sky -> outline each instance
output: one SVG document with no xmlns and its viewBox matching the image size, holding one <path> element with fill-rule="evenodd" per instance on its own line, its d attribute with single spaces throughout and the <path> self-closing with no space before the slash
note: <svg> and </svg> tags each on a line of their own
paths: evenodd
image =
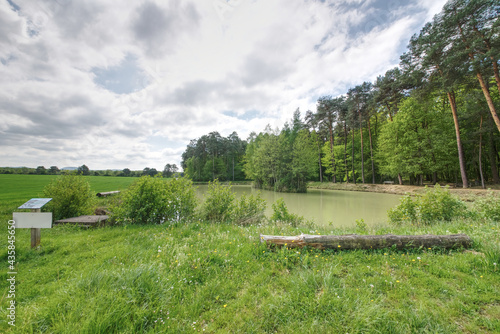
<svg viewBox="0 0 500 334">
<path fill-rule="evenodd" d="M 182 0 L 142 1 L 0 0 L 0 166 L 20 167 L 56 166 L 60 168 L 87 165 L 91 170 L 124 169 L 141 170 L 146 167 L 162 170 L 167 163 L 180 165 L 182 154 L 191 140 L 216 130 L 224 137 L 236 131 L 243 140 L 253 131 L 262 132 L 267 124 L 280 129 L 298 107 L 303 116 L 307 110 L 315 111 L 318 97 L 326 95 L 337 96 L 365 81 L 372 81 L 398 64 L 410 38 L 443 7 L 445 0 L 302 0 Z"/>
</svg>

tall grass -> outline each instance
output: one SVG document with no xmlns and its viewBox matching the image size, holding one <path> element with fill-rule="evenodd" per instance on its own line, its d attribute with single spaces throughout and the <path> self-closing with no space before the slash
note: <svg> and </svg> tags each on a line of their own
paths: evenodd
<svg viewBox="0 0 500 334">
<path fill-rule="evenodd" d="M 403 252 L 390 250 L 376 251 L 333 251 L 268 249 L 258 241 L 259 234 L 295 235 L 301 233 L 342 234 L 352 230 L 326 229 L 307 230 L 286 225 L 259 225 L 243 226 L 197 222 L 164 226 L 132 226 L 85 230 L 73 228 L 57 228 L 44 231 L 40 250 L 29 249 L 29 231 L 18 231 L 18 317 L 16 330 L 20 333 L 40 332 L 55 333 L 179 333 L 192 331 L 257 333 L 272 332 L 311 333 L 330 332 L 368 333 L 372 332 L 397 333 L 431 332 L 454 333 L 460 332 L 491 333 L 500 331 L 500 272 L 495 257 L 487 254 L 498 241 L 500 229 L 497 223 L 474 224 L 468 221 L 455 221 L 425 228 L 382 227 L 370 233 L 468 233 L 476 243 L 473 252 L 422 249 Z M 1 314 L 0 331 L 11 331 Z M 6 264 L 6 250 L 2 246 L 0 258 Z M 6 274 L 1 273 L 0 280 L 5 285 Z"/>
</svg>

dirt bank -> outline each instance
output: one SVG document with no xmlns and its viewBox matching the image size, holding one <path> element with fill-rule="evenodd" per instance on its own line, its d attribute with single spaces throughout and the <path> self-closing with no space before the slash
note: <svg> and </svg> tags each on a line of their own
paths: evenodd
<svg viewBox="0 0 500 334">
<path fill-rule="evenodd" d="M 392 184 L 358 184 L 346 183 L 316 182 L 310 182 L 307 188 L 314 189 L 321 189 L 340 190 L 369 192 L 386 193 L 397 194 L 402 195 L 407 194 L 416 195 L 425 191 L 425 187 L 421 186 L 402 185 Z M 465 189 L 461 188 L 454 188 L 450 187 L 449 191 L 463 200 L 468 201 L 472 201 L 477 196 L 482 196 L 486 195 L 488 191 L 479 187 L 474 187 Z M 495 192 L 497 196 L 500 196 L 500 186 L 496 185 L 490 185 L 489 187 Z M 429 189 L 434 186 L 428 185 Z"/>
</svg>

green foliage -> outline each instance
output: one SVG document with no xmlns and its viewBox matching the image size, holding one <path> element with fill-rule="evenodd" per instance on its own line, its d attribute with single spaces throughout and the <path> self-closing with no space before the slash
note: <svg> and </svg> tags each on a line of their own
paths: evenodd
<svg viewBox="0 0 500 334">
<path fill-rule="evenodd" d="M 200 217 L 204 220 L 215 222 L 223 222 L 228 221 L 231 219 L 235 205 L 235 195 L 230 186 L 222 185 L 217 178 L 214 182 L 209 182 L 208 189 L 205 195 L 205 199 L 200 210 Z"/>
<path fill-rule="evenodd" d="M 366 233 L 368 230 L 368 226 L 364 221 L 364 219 L 358 219 L 355 221 L 356 225 L 356 231 L 362 233 Z"/>
<path fill-rule="evenodd" d="M 481 218 L 488 220 L 496 221 L 496 222 L 500 221 L 500 197 L 494 195 L 493 191 L 489 190 L 487 196 L 478 198 L 474 203 L 473 209 L 477 215 Z"/>
<path fill-rule="evenodd" d="M 244 194 L 238 199 L 234 208 L 232 221 L 238 224 L 244 225 L 257 223 L 261 221 L 265 218 L 266 201 L 262 198 L 260 192 L 256 195 L 252 194 L 253 195 L 247 196 Z"/>
<path fill-rule="evenodd" d="M 208 189 L 205 195 L 205 199 L 200 209 L 200 219 L 213 222 L 231 222 L 236 224 L 245 225 L 257 223 L 263 220 L 265 216 L 266 202 L 261 196 L 260 192 L 255 195 L 246 196 L 244 193 L 238 200 L 230 185 L 222 185 L 218 180 L 209 183 Z"/>
<path fill-rule="evenodd" d="M 398 206 L 388 211 L 388 217 L 390 222 L 399 224 L 408 222 L 412 223 L 418 220 L 417 217 L 417 202 L 413 200 L 412 196 L 407 194 L 401 198 L 400 203 Z"/>
<path fill-rule="evenodd" d="M 244 175 L 242 171 L 244 153 L 247 143 L 239 138 L 236 132 L 231 133 L 228 137 L 222 137 L 218 132 L 214 131 L 197 139 L 192 139 L 182 156 L 181 165 L 194 181 L 212 181 L 216 179 L 223 180 L 244 180 Z"/>
<path fill-rule="evenodd" d="M 89 182 L 80 175 L 70 174 L 63 174 L 50 182 L 44 189 L 42 196 L 53 199 L 43 208 L 52 212 L 54 220 L 56 220 L 78 216 L 92 214 L 96 203 L 96 197 L 94 192 L 92 192 Z"/>
<path fill-rule="evenodd" d="M 253 179 L 255 188 L 262 188 L 282 192 L 307 192 L 306 182 L 317 177 L 318 171 L 318 165 L 317 146 L 314 142 L 309 131 L 302 128 L 305 126 L 300 122 L 298 111 L 295 111 L 292 128 L 287 122 L 282 130 L 272 130 L 268 125 L 265 130 L 265 133 L 261 133 L 248 144 L 245 159 L 245 164 L 244 169 L 247 177 Z"/>
<path fill-rule="evenodd" d="M 400 104 L 400 111 L 394 118 L 394 122 L 387 122 L 382 126 L 377 154 L 380 171 L 384 174 L 395 178 L 399 173 L 414 176 L 436 172 L 456 171 L 456 168 L 450 170 L 450 166 L 458 166 L 457 157 L 457 146 L 454 137 L 453 121 L 448 111 L 443 109 L 441 104 L 435 101 L 431 103 L 423 103 L 414 98 L 407 98 Z"/>
<path fill-rule="evenodd" d="M 388 210 L 388 216 L 391 223 L 399 224 L 408 222 L 413 223 L 431 224 L 436 222 L 445 221 L 450 221 L 455 218 L 466 217 L 470 215 L 464 202 L 463 202 L 449 192 L 447 188 L 443 188 L 437 185 L 431 190 L 426 187 L 425 193 L 421 195 L 417 195 L 414 200 L 411 196 L 407 195 L 402 198 L 400 203 L 396 208 Z"/>
<path fill-rule="evenodd" d="M 273 213 L 271 217 L 271 221 L 276 222 L 282 222 L 293 226 L 297 226 L 304 222 L 304 218 L 303 217 L 293 213 L 290 213 L 283 199 L 284 198 L 278 198 L 275 203 L 272 204 Z"/>
<path fill-rule="evenodd" d="M 191 216 L 194 212 L 197 202 L 194 188 L 190 180 L 183 178 L 171 179 L 166 181 L 160 177 L 143 176 L 134 182 L 124 194 L 122 203 L 113 210 L 116 222 L 126 224 L 160 224 L 182 220 Z"/>
<path fill-rule="evenodd" d="M 195 192 L 195 187 L 190 179 L 183 177 L 178 177 L 166 181 L 165 185 L 167 205 L 167 217 L 170 217 L 169 221 L 177 221 L 186 219 L 190 217 L 194 214 L 198 201 Z"/>
</svg>

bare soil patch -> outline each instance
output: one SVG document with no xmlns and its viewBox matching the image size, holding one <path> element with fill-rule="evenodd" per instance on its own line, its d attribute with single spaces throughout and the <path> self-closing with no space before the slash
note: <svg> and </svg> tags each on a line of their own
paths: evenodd
<svg viewBox="0 0 500 334">
<path fill-rule="evenodd" d="M 350 191 L 376 192 L 377 193 L 388 193 L 402 195 L 408 194 L 413 195 L 422 194 L 425 190 L 425 186 L 400 185 L 394 184 L 356 184 L 350 183 L 312 182 L 308 184 L 308 188 L 315 189 L 345 190 Z M 465 201 L 473 201 L 476 196 L 484 196 L 488 193 L 488 189 L 492 190 L 497 196 L 500 196 L 500 185 L 488 185 L 486 190 L 479 187 L 459 188 L 448 186 L 450 192 Z M 433 185 L 427 185 L 428 188 L 433 188 Z"/>
</svg>

